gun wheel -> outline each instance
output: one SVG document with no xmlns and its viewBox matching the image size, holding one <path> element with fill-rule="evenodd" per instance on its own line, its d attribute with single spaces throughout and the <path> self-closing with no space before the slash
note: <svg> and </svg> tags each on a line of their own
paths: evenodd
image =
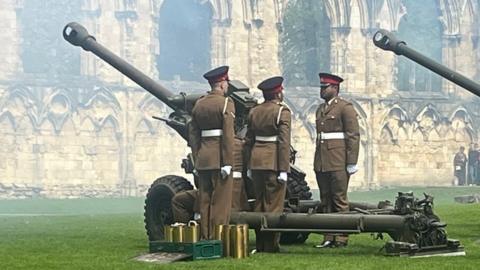
<svg viewBox="0 0 480 270">
<path fill-rule="evenodd" d="M 147 234 L 150 241 L 160 240 L 164 238 L 163 231 L 163 226 L 173 222 L 173 217 L 171 207 L 171 202 L 174 195 L 182 191 L 189 190 L 193 188 L 189 181 L 182 177 L 174 175 L 168 175 L 159 178 L 153 182 L 148 191 L 146 196 L 144 208 L 144 221 Z"/>
</svg>

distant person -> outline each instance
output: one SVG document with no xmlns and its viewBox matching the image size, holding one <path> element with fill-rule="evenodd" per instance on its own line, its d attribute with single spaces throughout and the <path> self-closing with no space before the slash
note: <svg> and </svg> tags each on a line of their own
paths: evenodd
<svg viewBox="0 0 480 270">
<path fill-rule="evenodd" d="M 457 185 L 462 186 L 466 184 L 466 169 L 467 157 L 464 152 L 465 151 L 465 147 L 461 146 L 458 151 L 455 155 L 454 160 L 454 174 L 457 179 Z"/>
<path fill-rule="evenodd" d="M 473 142 L 470 146 L 468 153 L 468 163 L 467 180 L 467 184 L 472 184 L 476 183 L 477 179 L 478 169 L 478 162 L 479 156 L 478 145 L 477 143 L 473 144 Z"/>
<path fill-rule="evenodd" d="M 475 167 L 476 177 L 473 179 L 472 184 L 476 185 L 480 185 L 480 151 L 478 151 L 477 159 L 476 160 Z"/>
</svg>

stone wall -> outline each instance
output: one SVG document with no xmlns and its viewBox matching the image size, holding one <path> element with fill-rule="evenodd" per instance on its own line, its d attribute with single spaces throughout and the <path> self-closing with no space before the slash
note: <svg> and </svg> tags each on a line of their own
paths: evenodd
<svg viewBox="0 0 480 270">
<path fill-rule="evenodd" d="M 151 115 L 168 116 L 169 109 L 97 57 L 67 44 L 59 35 L 68 18 L 51 16 L 58 34 L 44 34 L 51 30 L 41 27 L 25 30 L 25 15 L 32 11 L 32 4 L 44 1 L 47 7 L 51 1 L 41 0 L 7 1 L 1 3 L 0 36 L 7 40 L 0 54 L 4 60 L 0 70 L 0 198 L 19 197 L 138 196 L 143 194 L 150 183 L 159 176 L 170 174 L 185 175 L 179 165 L 189 151 L 183 139 L 163 123 L 151 119 Z M 353 101 L 359 116 L 361 130 L 360 171 L 351 178 L 350 189 L 366 189 L 386 185 L 450 185 L 453 177 L 452 158 L 459 146 L 478 141 L 479 121 L 479 104 L 477 98 L 463 89 L 443 80 L 441 89 L 435 92 L 396 91 L 398 56 L 375 47 L 370 39 L 379 27 L 395 32 L 407 12 L 401 0 L 324 1 L 327 19 L 330 25 L 330 71 L 345 78 L 341 92 L 344 97 Z M 233 1 L 202 1 L 211 8 L 211 66 L 230 64 L 232 78 L 238 79 L 250 86 L 255 93 L 258 82 L 269 76 L 282 74 L 281 60 L 287 52 L 282 52 L 280 42 L 285 34 L 282 16 L 296 0 L 255 1 L 251 0 Z M 163 3 L 176 0 L 125 1 L 75 0 L 81 11 L 64 10 L 78 15 L 77 19 L 104 45 L 155 79 L 159 76 L 156 63 L 162 43 L 158 23 Z M 442 62 L 472 78 L 479 79 L 478 20 L 478 0 L 438 1 L 443 30 Z M 306 173 L 311 187 L 316 188 L 312 166 L 315 139 L 314 112 L 321 102 L 317 88 L 291 85 L 286 90 L 286 101 L 293 111 L 292 145 L 298 150 L 297 163 Z M 56 68 L 44 73 L 32 73 L 25 70 L 25 53 L 34 46 L 26 43 L 29 39 L 47 47 L 49 65 Z M 204 92 L 207 88 L 205 82 L 160 81 L 174 92 Z M 58 66 L 79 64 L 79 74 L 65 74 Z M 64 6 L 51 6 L 48 14 L 63 13 Z M 34 36 L 27 40 L 24 36 L 27 32 Z M 315 73 L 320 70 L 306 70 Z"/>
</svg>

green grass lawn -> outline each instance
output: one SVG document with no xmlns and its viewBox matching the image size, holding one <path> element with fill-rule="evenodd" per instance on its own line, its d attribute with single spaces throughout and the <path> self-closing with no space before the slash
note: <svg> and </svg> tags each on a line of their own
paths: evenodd
<svg viewBox="0 0 480 270">
<path fill-rule="evenodd" d="M 322 239 L 319 235 L 311 235 L 304 245 L 287 246 L 288 252 L 280 254 L 257 254 L 241 260 L 227 259 L 209 261 L 181 262 L 165 265 L 156 265 L 133 261 L 132 258 L 147 251 L 148 246 L 143 223 L 143 198 L 118 199 L 34 200 L 12 200 L 0 201 L 0 269 L 168 269 L 335 269 L 480 269 L 480 205 L 464 205 L 453 203 L 453 196 L 480 192 L 480 188 L 412 188 L 418 197 L 423 192 L 429 192 L 435 196 L 435 211 L 448 225 L 447 230 L 450 238 L 459 239 L 465 247 L 468 256 L 460 257 L 401 258 L 386 257 L 380 250 L 385 240 L 373 240 L 369 234 L 353 235 L 348 248 L 337 250 L 319 250 L 311 247 Z M 394 200 L 397 190 L 411 190 L 410 189 L 386 189 L 369 192 L 354 192 L 350 194 L 351 200 L 374 202 L 385 199 Z M 250 244 L 254 244 L 253 234 L 251 233 Z"/>
</svg>

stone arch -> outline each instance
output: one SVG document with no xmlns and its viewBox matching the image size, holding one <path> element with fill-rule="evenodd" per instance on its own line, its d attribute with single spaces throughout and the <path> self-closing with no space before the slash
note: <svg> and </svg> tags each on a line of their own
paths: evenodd
<svg viewBox="0 0 480 270">
<path fill-rule="evenodd" d="M 425 141 L 433 139 L 434 140 L 439 140 L 439 135 L 438 126 L 442 118 L 443 118 L 434 105 L 428 104 L 422 108 L 416 115 L 415 120 L 416 124 L 413 132 L 420 131 L 424 136 Z M 429 137 L 433 135 L 432 139 Z"/>
<path fill-rule="evenodd" d="M 121 133 L 120 126 L 118 119 L 113 115 L 109 115 L 99 121 L 97 127 L 98 125 L 98 132 L 101 132 L 105 130 L 110 127 L 113 129 L 111 131 L 116 134 L 117 134 Z"/>
<path fill-rule="evenodd" d="M 93 106 L 95 102 L 99 102 L 105 104 L 109 107 L 116 112 L 118 112 L 122 110 L 120 103 L 113 93 L 112 90 L 105 87 L 95 87 L 94 90 L 86 94 L 84 100 L 83 104 L 81 104 L 83 108 L 88 108 Z"/>
<path fill-rule="evenodd" d="M 146 94 L 137 106 L 139 111 L 143 113 L 137 120 L 137 129 L 134 133 L 141 132 L 139 128 L 143 126 L 148 128 L 149 132 L 151 132 L 151 135 L 157 134 L 160 130 L 168 132 L 166 133 L 175 132 L 170 128 L 165 126 L 166 124 L 161 121 L 155 120 L 151 120 L 153 115 L 162 117 L 167 118 L 172 110 L 163 103 L 159 101 L 155 98 L 148 94 Z"/>
<path fill-rule="evenodd" d="M 78 115 L 80 116 L 76 119 L 81 121 L 77 125 L 82 127 L 81 130 L 85 131 L 84 126 L 84 121 L 87 117 L 92 120 L 92 122 L 95 127 L 95 131 L 99 131 L 100 125 L 108 116 L 115 116 L 119 114 L 122 109 L 120 104 L 118 100 L 115 96 L 110 89 L 102 87 L 96 87 L 93 91 L 86 94 L 83 103 L 79 104 Z"/>
<path fill-rule="evenodd" d="M 282 72 L 288 86 L 318 86 L 318 72 L 330 72 L 331 41 L 330 32 L 331 24 L 326 12 L 325 1 L 307 0 L 305 1 L 292 1 L 288 2 L 285 8 L 282 25 L 283 29 L 280 35 L 281 48 L 280 53 Z"/>
<path fill-rule="evenodd" d="M 225 0 L 208 0 L 209 3 L 213 11 L 213 17 L 211 17 L 215 20 L 222 21 L 228 21 L 228 23 L 231 19 L 232 8 L 232 4 L 231 1 Z"/>
<path fill-rule="evenodd" d="M 70 92 L 65 89 L 56 89 L 51 95 L 47 96 L 44 100 L 46 116 L 46 120 L 50 121 L 53 127 L 56 134 L 59 134 L 64 126 L 67 120 L 71 118 L 71 115 L 74 110 L 73 104 Z"/>
<path fill-rule="evenodd" d="M 138 123 L 136 126 L 135 138 L 138 132 L 139 133 L 145 133 L 145 132 L 152 136 L 155 135 L 156 131 L 156 129 L 153 125 L 151 121 L 146 118 L 142 118 Z"/>
<path fill-rule="evenodd" d="M 6 90 L 6 95 L 4 95 L 2 99 L 0 104 L 0 108 L 4 111 L 9 111 L 15 119 L 16 129 L 32 129 L 32 131 L 37 128 L 40 120 L 39 105 L 41 103 L 36 96 L 32 94 L 31 89 L 22 85 L 14 85 Z"/>
<path fill-rule="evenodd" d="M 15 118 L 10 111 L 3 111 L 0 115 L 0 126 L 2 127 L 2 131 L 6 131 L 9 129 L 5 127 L 10 126 L 13 132 L 14 131 L 17 129 L 17 122 L 16 124 Z M 6 122 L 7 124 L 7 126 L 6 126 L 1 123 L 3 123 Z"/>
<path fill-rule="evenodd" d="M 478 139 L 478 135 L 473 127 L 472 123 L 472 119 L 466 108 L 462 106 L 454 110 L 449 118 L 451 125 L 451 129 L 454 135 L 456 141 L 460 141 L 468 139 L 468 142 L 476 141 Z"/>
<path fill-rule="evenodd" d="M 396 144 L 399 139 L 408 139 L 408 131 L 410 123 L 410 118 L 408 114 L 405 109 L 403 109 L 399 104 L 394 104 L 387 113 L 383 119 L 381 123 L 382 128 L 380 132 L 380 138 L 385 137 L 385 134 L 381 134 L 387 130 L 390 133 L 392 140 L 391 142 Z"/>
<path fill-rule="evenodd" d="M 159 53 L 156 57 L 157 68 L 160 79 L 169 80 L 203 81 L 201 75 L 211 68 L 212 61 L 211 53 L 212 47 L 212 19 L 221 18 L 228 10 L 224 1 L 192 1 L 164 0 L 159 8 L 157 25 L 158 24 Z"/>
<path fill-rule="evenodd" d="M 331 27 L 340 28 L 344 28 L 349 26 L 350 10 L 350 1 L 352 0 L 326 0 L 325 2 L 327 14 L 330 19 L 331 23 Z"/>
<path fill-rule="evenodd" d="M 405 40 L 411 47 L 415 48 L 429 57 L 441 62 L 442 60 L 442 26 L 439 20 L 440 12 L 435 0 L 422 1 L 406 0 L 404 2 L 408 13 L 401 19 L 398 29 L 398 36 L 401 40 Z M 442 82 L 441 77 L 423 67 L 404 57 L 397 57 L 397 73 L 395 77 L 395 83 L 398 90 L 403 91 L 410 91 L 415 94 L 418 92 L 441 92 L 442 88 Z"/>
<path fill-rule="evenodd" d="M 442 24 L 443 28 L 443 33 L 446 35 L 456 35 L 460 33 L 460 23 L 459 12 L 461 12 L 461 8 L 457 5 L 459 1 L 453 0 L 439 0 L 439 5 L 441 13 L 441 16 L 440 20 Z"/>
<path fill-rule="evenodd" d="M 369 5 L 370 1 L 364 0 L 351 0 L 350 5 L 350 18 L 349 23 L 352 28 L 351 20 L 353 12 L 354 14 L 353 7 L 354 7 L 358 9 L 359 17 L 358 19 L 359 25 L 357 25 L 358 28 L 364 30 L 369 28 L 370 24 L 370 17 L 374 15 L 375 14 L 371 14 L 375 11 L 369 9 Z"/>
</svg>

